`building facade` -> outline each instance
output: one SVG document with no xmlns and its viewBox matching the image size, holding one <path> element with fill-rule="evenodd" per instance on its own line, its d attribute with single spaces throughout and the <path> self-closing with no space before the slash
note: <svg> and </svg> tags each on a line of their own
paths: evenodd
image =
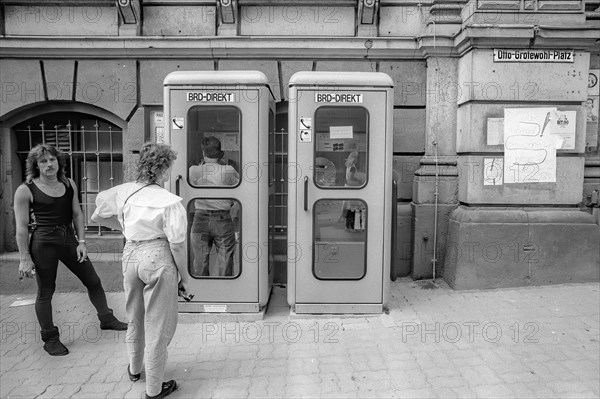
<svg viewBox="0 0 600 399">
<path fill-rule="evenodd" d="M 73 0 L 58 3 L 36 0 L 0 1 L 0 139 L 1 155 L 0 251 L 16 251 L 13 205 L 14 192 L 24 178 L 24 161 L 29 148 L 38 143 L 53 143 L 68 154 L 68 173 L 76 180 L 85 214 L 90 215 L 97 192 L 130 179 L 132 166 L 142 142 L 153 139 L 164 129 L 162 81 L 169 72 L 187 70 L 258 70 L 266 74 L 277 103 L 277 202 L 279 216 L 276 222 L 280 268 L 285 269 L 287 130 L 288 80 L 297 71 L 381 71 L 394 79 L 394 166 L 397 184 L 397 225 L 394 275 L 421 279 L 442 277 L 455 288 L 477 288 L 596 280 L 600 278 L 599 220 L 600 160 L 598 149 L 598 78 L 600 67 L 600 1 L 566 0 L 334 0 L 330 1 L 228 0 Z M 89 220 L 89 230 L 99 231 Z M 276 279 L 285 282 L 283 271 Z M 559 138 L 551 142 L 541 137 Z"/>
</svg>

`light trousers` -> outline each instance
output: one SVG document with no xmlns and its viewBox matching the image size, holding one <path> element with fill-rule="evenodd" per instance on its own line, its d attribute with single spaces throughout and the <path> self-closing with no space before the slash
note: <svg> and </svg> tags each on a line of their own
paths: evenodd
<svg viewBox="0 0 600 399">
<path fill-rule="evenodd" d="M 144 365 L 146 372 L 146 393 L 151 396 L 155 396 L 161 392 L 165 372 L 167 357 L 167 347 L 175 332 L 177 324 L 177 296 L 178 274 L 168 242 L 164 239 L 147 241 L 126 243 L 123 252 L 123 265 L 124 287 L 126 298 L 126 309 L 129 320 L 129 324 L 126 337 L 127 349 L 129 357 L 130 372 L 136 374 L 140 373 Z"/>
</svg>

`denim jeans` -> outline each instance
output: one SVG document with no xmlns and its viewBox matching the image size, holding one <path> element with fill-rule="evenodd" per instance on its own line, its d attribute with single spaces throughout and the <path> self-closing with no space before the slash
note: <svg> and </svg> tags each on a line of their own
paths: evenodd
<svg viewBox="0 0 600 399">
<path fill-rule="evenodd" d="M 81 263 L 76 260 L 78 256 L 76 249 L 78 245 L 72 227 L 64 225 L 56 226 L 39 226 L 34 229 L 29 244 L 31 256 L 35 266 L 38 291 L 35 306 L 36 315 L 42 330 L 52 330 L 54 326 L 51 301 L 55 290 L 58 265 L 59 260 L 72 272 L 73 272 L 86 287 L 88 291 L 88 295 L 98 314 L 105 315 L 111 312 L 108 307 L 106 297 L 100 280 L 91 262 L 87 259 Z"/>
<path fill-rule="evenodd" d="M 168 242 L 164 239 L 155 240 L 138 242 L 126 242 L 123 252 L 123 265 L 124 287 L 126 298 L 126 309 L 129 320 L 126 340 L 131 372 L 135 374 L 140 373 L 144 364 L 146 372 L 146 394 L 154 396 L 161 392 L 168 353 L 167 348 L 175 332 L 177 324 L 177 296 L 178 274 Z"/>
<path fill-rule="evenodd" d="M 210 253 L 214 245 L 216 250 L 219 269 L 219 276 L 233 276 L 233 271 L 235 244 L 235 232 L 232 219 L 228 212 L 207 214 L 196 210 L 191 230 L 191 242 L 194 255 L 194 259 L 191 272 L 192 276 L 209 276 L 210 257 Z"/>
</svg>

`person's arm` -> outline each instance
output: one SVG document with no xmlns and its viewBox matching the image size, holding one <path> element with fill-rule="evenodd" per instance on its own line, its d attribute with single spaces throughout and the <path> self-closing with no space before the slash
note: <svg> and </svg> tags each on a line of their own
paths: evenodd
<svg viewBox="0 0 600 399">
<path fill-rule="evenodd" d="M 177 268 L 181 277 L 181 283 L 187 286 L 189 279 L 186 264 L 186 248 L 185 241 L 180 243 L 176 243 L 168 242 Z"/>
<path fill-rule="evenodd" d="M 99 216 L 96 212 L 91 216 L 91 220 L 104 226 L 117 230 L 122 230 L 122 227 L 118 220 L 117 216 L 113 215 L 107 218 Z"/>
<path fill-rule="evenodd" d="M 20 256 L 19 269 L 20 278 L 27 277 L 29 278 L 33 277 L 35 264 L 34 264 L 29 251 L 29 235 L 28 228 L 30 205 L 32 198 L 31 192 L 29 190 L 25 185 L 20 185 L 15 192 L 14 205 L 14 210 L 16 222 L 16 238 Z"/>
<path fill-rule="evenodd" d="M 179 290 L 187 293 L 189 278 L 187 267 L 186 239 L 187 227 L 187 220 L 186 211 L 182 204 L 179 202 L 165 209 L 163 230 L 167 237 L 172 255 L 180 276 Z"/>
<path fill-rule="evenodd" d="M 96 207 L 91 217 L 91 220 L 109 228 L 122 231 L 123 228 L 117 217 L 116 191 L 117 187 L 101 192 L 96 196 L 95 203 Z"/>
<path fill-rule="evenodd" d="M 87 258 L 87 249 L 85 239 L 84 216 L 80 206 L 77 193 L 77 187 L 72 179 L 68 179 L 74 191 L 72 203 L 72 209 L 73 221 L 76 231 L 77 236 L 79 241 L 76 251 L 78 258 L 77 260 L 81 263 Z"/>
</svg>

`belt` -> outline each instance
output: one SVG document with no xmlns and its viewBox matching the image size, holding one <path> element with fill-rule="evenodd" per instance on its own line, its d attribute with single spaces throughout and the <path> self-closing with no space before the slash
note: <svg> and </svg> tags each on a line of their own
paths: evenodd
<svg viewBox="0 0 600 399">
<path fill-rule="evenodd" d="M 230 210 L 196 210 L 196 213 L 208 215 L 216 214 L 217 215 L 230 214 Z"/>
<path fill-rule="evenodd" d="M 128 243 L 135 243 L 133 244 L 149 242 L 159 240 L 166 240 L 166 237 L 155 237 L 157 238 L 152 238 L 144 240 L 127 240 Z"/>
<path fill-rule="evenodd" d="M 44 225 L 34 224 L 33 226 L 36 228 L 44 228 L 63 229 L 67 229 L 71 227 L 71 225 L 67 224 L 52 224 Z"/>
</svg>

